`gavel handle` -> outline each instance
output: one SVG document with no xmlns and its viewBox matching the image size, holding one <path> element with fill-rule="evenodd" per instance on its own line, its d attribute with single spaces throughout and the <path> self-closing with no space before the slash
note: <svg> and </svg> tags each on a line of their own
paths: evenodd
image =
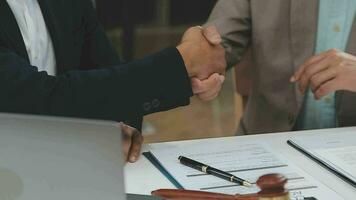
<svg viewBox="0 0 356 200">
<path fill-rule="evenodd" d="M 180 199 L 178 200 L 187 199 L 208 200 L 219 200 L 217 199 L 226 200 L 235 200 L 235 196 L 223 194 L 197 191 L 187 190 L 167 189 L 161 189 L 152 192 L 152 195 L 161 197 L 165 199 L 173 200 Z"/>
<path fill-rule="evenodd" d="M 197 191 L 187 190 L 167 189 L 161 189 L 152 192 L 152 195 L 164 198 L 164 199 L 173 200 L 225 200 L 258 200 L 257 195 L 245 195 L 247 196 L 241 195 L 231 195 L 216 193 Z"/>
</svg>

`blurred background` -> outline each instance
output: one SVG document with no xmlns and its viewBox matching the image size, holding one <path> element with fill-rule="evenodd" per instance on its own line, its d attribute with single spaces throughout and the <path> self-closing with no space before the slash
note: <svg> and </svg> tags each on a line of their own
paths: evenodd
<svg viewBox="0 0 356 200">
<path fill-rule="evenodd" d="M 133 59 L 141 58 L 147 55 L 169 46 L 176 46 L 185 30 L 190 27 L 204 24 L 217 0 L 104 0 L 96 0 L 96 7 L 99 19 L 106 30 L 109 37 L 124 60 L 129 61 Z M 219 98 L 211 102 L 202 102 L 196 98 L 192 98 L 190 106 L 148 116 L 144 120 L 143 133 L 147 143 L 177 140 L 182 140 L 235 135 L 243 109 L 241 96 L 236 93 L 235 74 L 234 70 L 230 70 Z"/>
</svg>

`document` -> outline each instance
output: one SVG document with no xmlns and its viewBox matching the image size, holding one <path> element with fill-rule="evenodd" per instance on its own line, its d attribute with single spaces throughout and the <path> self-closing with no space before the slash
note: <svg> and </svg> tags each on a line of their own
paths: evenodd
<svg viewBox="0 0 356 200">
<path fill-rule="evenodd" d="M 290 144 L 309 156 L 316 160 L 349 182 L 356 187 L 356 132 L 346 131 L 345 132 L 341 132 L 325 134 L 313 135 L 309 136 L 297 137 L 292 138 L 289 142 Z"/>
<path fill-rule="evenodd" d="M 287 160 L 281 157 L 270 146 L 260 143 L 244 143 L 233 141 L 221 143 L 210 141 L 202 143 L 198 145 L 181 146 L 160 146 L 152 149 L 150 153 L 163 172 L 179 188 L 229 194 L 247 194 L 259 192 L 256 182 L 260 176 L 271 173 L 278 173 L 282 174 L 288 178 L 288 182 L 287 187 L 290 191 L 291 197 L 297 199 L 301 196 L 312 196 L 321 199 L 341 199 L 337 194 L 312 178 L 303 171 L 287 161 Z M 197 161 L 222 170 L 253 183 L 251 188 L 238 185 L 211 175 L 208 175 L 180 164 L 178 160 L 178 156 L 184 156 L 193 159 Z"/>
<path fill-rule="evenodd" d="M 328 162 L 334 164 L 340 171 L 344 171 L 345 174 L 348 174 L 356 183 L 356 146 L 349 146 L 345 147 L 327 149 L 319 149 L 314 151 L 322 157 L 328 160 Z"/>
</svg>

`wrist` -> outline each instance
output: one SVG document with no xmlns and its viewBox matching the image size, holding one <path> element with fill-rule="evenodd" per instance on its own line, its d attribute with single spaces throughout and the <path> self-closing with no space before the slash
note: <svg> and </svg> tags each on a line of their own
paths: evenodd
<svg viewBox="0 0 356 200">
<path fill-rule="evenodd" d="M 192 66 L 193 66 L 191 61 L 192 61 L 191 57 L 191 53 L 189 53 L 189 48 L 185 47 L 187 46 L 183 44 L 179 44 L 181 45 L 177 46 L 177 50 L 178 50 L 183 60 L 189 77 L 195 77 L 197 74 Z"/>
</svg>

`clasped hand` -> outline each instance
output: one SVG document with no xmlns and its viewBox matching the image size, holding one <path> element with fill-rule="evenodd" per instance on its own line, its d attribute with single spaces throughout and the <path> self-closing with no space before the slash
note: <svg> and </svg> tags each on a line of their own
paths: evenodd
<svg viewBox="0 0 356 200">
<path fill-rule="evenodd" d="M 184 35 L 181 44 L 177 48 L 181 54 L 185 63 L 192 85 L 193 93 L 202 100 L 206 101 L 211 100 L 218 96 L 225 78 L 226 63 L 225 56 L 225 51 L 221 45 L 221 38 L 217 30 L 214 26 L 211 26 L 206 28 L 197 27 L 193 27 L 187 30 Z"/>
<path fill-rule="evenodd" d="M 291 78 L 291 82 L 295 82 L 298 83 L 300 92 L 305 93 L 309 86 L 312 91 L 316 99 L 320 99 L 330 93 L 335 92 L 339 90 L 345 90 L 349 91 L 356 92 L 356 57 L 352 55 L 335 49 L 333 49 L 323 52 L 318 55 L 312 57 L 303 64 L 299 68 L 296 72 Z"/>
<path fill-rule="evenodd" d="M 193 93 L 196 95 L 202 100 L 206 101 L 214 99 L 219 93 L 225 78 L 226 63 L 225 58 L 225 52 L 222 46 L 220 45 L 221 41 L 221 37 L 215 27 L 209 27 L 204 29 L 200 27 L 194 27 L 187 30 L 184 35 L 181 43 L 177 48 L 183 58 L 188 74 L 191 79 Z M 137 129 L 121 123 L 122 135 L 122 145 L 125 161 L 133 163 L 137 161 L 141 153 L 141 149 L 143 144 L 143 136 Z"/>
<path fill-rule="evenodd" d="M 144 140 L 142 135 L 138 130 L 123 123 L 120 123 L 122 134 L 122 148 L 124 156 L 125 162 L 129 162 L 132 163 L 136 162 L 139 158 L 141 153 L 141 150 L 143 143 Z"/>
</svg>

